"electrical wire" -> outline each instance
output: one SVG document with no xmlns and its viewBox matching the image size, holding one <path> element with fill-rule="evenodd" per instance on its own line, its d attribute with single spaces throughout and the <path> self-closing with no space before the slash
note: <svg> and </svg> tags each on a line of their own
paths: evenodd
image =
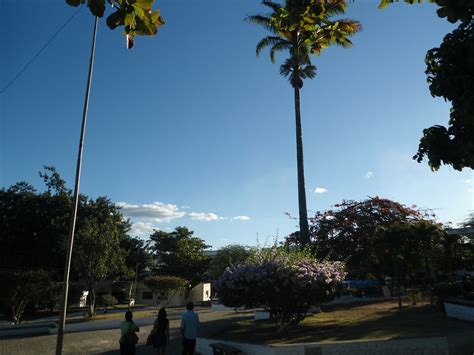
<svg viewBox="0 0 474 355">
<path fill-rule="evenodd" d="M 82 6 L 80 6 L 59 28 L 50 38 L 39 50 L 27 63 L 14 77 L 9 83 L 0 90 L 0 95 L 4 93 L 25 71 L 41 54 L 57 36 L 69 23 L 78 13 L 82 8 Z"/>
</svg>

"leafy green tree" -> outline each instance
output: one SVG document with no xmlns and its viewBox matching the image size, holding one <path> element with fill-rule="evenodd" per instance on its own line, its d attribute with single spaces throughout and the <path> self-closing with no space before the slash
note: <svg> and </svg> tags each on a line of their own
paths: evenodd
<svg viewBox="0 0 474 355">
<path fill-rule="evenodd" d="M 253 251 L 250 247 L 235 244 L 226 246 L 218 250 L 217 252 L 212 258 L 209 269 L 209 274 L 213 279 L 217 279 L 224 271 L 228 267 L 234 267 L 239 264 L 243 263 L 249 258 Z"/>
<path fill-rule="evenodd" d="M 44 287 L 41 291 L 38 298 L 39 305 L 43 307 L 52 312 L 56 308 L 60 301 L 62 286 L 60 282 L 50 282 L 49 285 L 44 285 Z"/>
<path fill-rule="evenodd" d="M 0 219 L 0 268 L 12 270 L 29 269 L 40 269 L 48 271 L 53 281 L 62 280 L 68 227 L 72 206 L 71 191 L 67 189 L 64 181 L 54 167 L 45 166 L 40 175 L 44 182 L 46 188 L 44 192 L 39 192 L 27 182 L 19 182 L 6 189 L 0 189 L 0 209 L 2 213 Z M 105 278 L 132 278 L 139 260 L 139 270 L 149 267 L 152 261 L 147 243 L 136 238 L 132 238 L 127 235 L 130 225 L 123 217 L 119 209 L 104 196 L 93 201 L 85 195 L 80 195 L 78 227 L 74 264 L 76 273 L 72 276 L 77 280 L 87 282 L 86 289 L 91 290 L 96 283 Z M 56 282 L 50 287 L 44 287 L 39 302 L 51 310 L 57 302 Z M 73 303 L 77 302 L 78 292 L 72 298 Z M 95 297 L 92 291 L 90 297 Z M 75 291 L 70 289 L 70 294 Z"/>
<path fill-rule="evenodd" d="M 375 235 L 376 239 L 374 245 L 376 253 L 379 257 L 379 264 L 384 274 L 390 276 L 396 283 L 398 291 L 398 304 L 400 312 L 402 308 L 401 293 L 401 287 L 412 273 L 421 267 L 420 251 L 417 239 L 413 229 L 408 223 L 395 223 L 391 225 L 379 227 L 376 231 Z"/>
<path fill-rule="evenodd" d="M 44 290 L 48 288 L 51 281 L 49 273 L 43 270 L 36 269 L 38 270 L 23 270 L 17 271 L 3 270 L 0 274 L 0 281 L 2 285 L 0 289 L 0 296 L 2 300 L 7 306 L 11 313 L 13 322 L 17 324 L 21 323 L 24 312 L 28 305 L 33 302 L 36 301 Z"/>
<path fill-rule="evenodd" d="M 205 280 L 209 265 L 211 259 L 203 253 L 210 247 L 204 243 L 205 241 L 197 237 L 193 236 L 193 232 L 185 227 L 176 227 L 173 232 L 167 232 L 156 230 L 150 237 L 154 244 L 152 247 L 156 254 L 158 261 L 157 272 L 162 275 L 168 275 L 180 277 L 189 281 L 192 287 Z"/>
<path fill-rule="evenodd" d="M 108 307 L 111 307 L 117 304 L 118 302 L 116 298 L 110 294 L 104 294 L 106 295 L 101 295 L 97 297 L 97 304 L 104 307 L 104 313 L 107 313 L 108 311 Z"/>
<path fill-rule="evenodd" d="M 466 167 L 474 169 L 474 39 L 474 21 L 469 24 L 462 24 L 455 30 L 446 36 L 439 48 L 434 48 L 428 51 L 426 58 L 427 68 L 426 72 L 430 86 L 430 90 L 433 97 L 441 97 L 452 103 L 448 128 L 438 125 L 425 129 L 421 138 L 418 153 L 413 157 L 420 163 L 426 155 L 432 170 L 437 170 L 443 164 L 451 165 L 455 170 L 461 170 Z"/>
<path fill-rule="evenodd" d="M 432 97 L 441 97 L 452 104 L 448 126 L 436 125 L 423 130 L 423 136 L 420 140 L 418 151 L 413 158 L 420 163 L 426 157 L 430 167 L 434 171 L 438 170 L 442 164 L 450 165 L 455 169 L 460 171 L 464 168 L 474 169 L 474 34 L 474 2 L 470 0 L 459 0 L 455 1 L 443 0 L 429 0 L 439 6 L 437 12 L 439 17 L 445 18 L 452 23 L 461 22 L 460 26 L 451 33 L 446 35 L 441 45 L 428 51 L 425 60 L 427 66 L 426 73 Z M 384 8 L 395 0 L 381 0 L 379 7 Z M 407 3 L 421 3 L 423 0 L 403 0 Z"/>
<path fill-rule="evenodd" d="M 166 275 L 156 275 L 145 278 L 144 283 L 153 293 L 157 300 L 157 304 L 161 300 L 166 300 L 167 302 L 173 298 L 176 293 L 180 290 L 184 290 L 188 285 L 188 281 L 185 279 L 179 277 Z M 167 304 L 163 306 L 167 307 Z"/>
<path fill-rule="evenodd" d="M 431 303 L 434 304 L 433 292 L 435 281 L 432 276 L 434 271 L 452 272 L 456 269 L 461 268 L 462 256 L 458 255 L 458 251 L 467 249 L 462 247 L 459 238 L 448 235 L 441 225 L 428 220 L 421 220 L 408 223 L 397 223 L 387 227 L 379 228 L 376 233 L 378 238 L 375 246 L 378 251 L 379 255 L 384 255 L 384 251 L 386 257 L 381 259 L 381 266 L 385 273 L 390 276 L 396 281 L 398 285 L 403 285 L 416 272 L 424 270 L 426 275 L 426 283 L 430 292 Z M 401 305 L 400 299 L 398 304 Z"/>
<path fill-rule="evenodd" d="M 134 39 L 136 35 L 148 36 L 152 36 L 157 33 L 157 29 L 165 23 L 158 10 L 152 11 L 154 0 L 107 0 L 107 1 L 115 11 L 108 16 L 106 21 L 107 25 L 110 29 L 114 29 L 118 27 L 124 27 L 124 33 L 127 39 L 127 48 L 132 48 L 134 44 Z M 67 5 L 76 7 L 86 3 L 92 15 L 102 18 L 106 10 L 106 0 L 66 0 Z"/>
<path fill-rule="evenodd" d="M 89 293 L 89 315 L 93 317 L 94 313 L 96 290 L 98 283 L 104 280 L 117 278 L 127 272 L 125 261 L 125 253 L 120 247 L 122 240 L 128 238 L 127 233 L 130 227 L 129 222 L 125 220 L 119 209 L 105 197 L 100 197 L 94 200 L 90 199 L 79 207 L 78 227 L 73 256 L 73 269 L 75 274 L 79 280 L 83 281 Z"/>
<path fill-rule="evenodd" d="M 153 255 L 152 250 L 150 245 L 150 241 L 146 241 L 137 237 L 131 237 L 129 238 L 122 238 L 120 247 L 125 251 L 125 263 L 128 268 L 134 272 L 132 273 L 138 272 L 139 273 L 143 271 L 149 270 L 153 264 Z"/>
<path fill-rule="evenodd" d="M 302 130 L 300 106 L 300 91 L 303 86 L 304 79 L 313 79 L 316 74 L 316 68 L 311 61 L 311 53 L 320 54 L 323 49 L 333 45 L 339 45 L 346 48 L 353 45 L 348 38 L 361 29 L 359 22 L 346 19 L 332 20 L 333 16 L 344 13 L 347 9 L 345 0 L 330 1 L 310 0 L 285 0 L 283 4 L 271 1 L 262 1 L 262 5 L 268 7 L 272 12 L 267 16 L 258 14 L 245 18 L 248 22 L 260 25 L 269 31 L 271 35 L 264 38 L 257 44 L 256 51 L 257 57 L 265 47 L 270 47 L 270 59 L 274 64 L 276 51 L 288 51 L 289 56 L 280 67 L 280 74 L 288 78 L 294 92 L 297 157 L 298 194 L 299 210 L 299 221 L 301 237 L 305 244 L 310 241 L 307 212 L 304 172 Z"/>
<path fill-rule="evenodd" d="M 18 182 L 7 189 L 3 188 L 0 191 L 0 211 L 2 211 L 0 219 L 0 268 L 17 269 L 21 268 L 32 269 L 44 269 L 51 273 L 53 279 L 61 278 L 64 263 L 68 223 L 71 207 L 70 193 L 64 186 L 64 182 L 54 168 L 45 166 L 44 172 L 40 174 L 48 190 L 40 193 L 32 186 L 25 182 Z"/>
<path fill-rule="evenodd" d="M 414 235 L 417 245 L 416 249 L 426 275 L 427 284 L 432 288 L 434 282 L 432 273 L 440 268 L 436 261 L 446 254 L 443 245 L 448 236 L 442 225 L 429 220 L 421 220 L 410 223 L 410 227 Z"/>
<path fill-rule="evenodd" d="M 436 261 L 437 269 L 448 275 L 450 280 L 454 282 L 455 280 L 454 274 L 458 270 L 466 269 L 467 270 L 474 270 L 474 242 L 471 236 L 455 235 L 449 234 L 441 241 L 442 245 L 441 253 L 438 254 Z"/>
<path fill-rule="evenodd" d="M 344 200 L 334 208 L 323 212 L 319 211 L 311 221 L 310 233 L 311 237 L 310 248 L 318 259 L 326 259 L 346 262 L 346 268 L 350 278 L 375 278 L 383 281 L 383 274 L 381 270 L 379 257 L 374 248 L 376 240 L 375 231 L 380 227 L 387 227 L 396 223 L 404 223 L 419 220 L 427 216 L 418 211 L 391 200 L 376 197 L 361 201 Z M 300 246 L 304 244 L 299 235 L 296 233 L 286 238 L 286 244 Z"/>
</svg>

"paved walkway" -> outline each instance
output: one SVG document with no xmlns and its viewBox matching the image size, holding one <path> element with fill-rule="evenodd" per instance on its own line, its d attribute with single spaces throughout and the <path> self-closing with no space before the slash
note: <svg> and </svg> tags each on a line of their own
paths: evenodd
<svg viewBox="0 0 474 355">
<path fill-rule="evenodd" d="M 64 354 L 119 354 L 118 348 L 119 348 L 118 340 L 120 336 L 120 331 L 116 328 L 114 329 L 77 332 L 65 334 L 64 341 Z M 49 354 L 53 354 L 55 350 L 56 339 L 56 335 L 45 335 L 45 336 L 22 338 L 4 339 L 0 340 L 0 355 Z M 253 316 L 253 312 L 199 312 L 201 321 L 200 337 L 208 337 L 227 327 L 231 326 L 234 321 L 245 319 L 251 319 Z M 179 354 L 181 351 L 179 328 L 180 322 L 179 318 L 170 320 L 171 342 L 168 350 L 168 354 Z M 137 354 L 155 354 L 154 348 L 145 346 L 146 339 L 152 328 L 151 324 L 140 327 L 139 338 L 139 342 L 137 345 Z M 100 323 L 98 322 L 87 322 L 90 323 Z M 207 353 L 201 352 L 203 355 Z"/>
</svg>

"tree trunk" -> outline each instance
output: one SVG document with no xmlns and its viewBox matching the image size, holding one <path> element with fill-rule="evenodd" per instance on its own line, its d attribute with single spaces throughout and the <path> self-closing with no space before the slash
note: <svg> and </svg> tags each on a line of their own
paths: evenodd
<svg viewBox="0 0 474 355">
<path fill-rule="evenodd" d="M 401 292 L 400 277 L 398 267 L 398 260 L 394 262 L 396 277 L 396 282 L 398 297 L 398 309 L 400 313 L 402 310 L 402 301 Z"/>
<path fill-rule="evenodd" d="M 294 90 L 295 112 L 296 134 L 297 162 L 298 195 L 299 213 L 300 237 L 303 245 L 307 245 L 310 241 L 308 221 L 307 215 L 306 194 L 305 190 L 304 169 L 303 149 L 301 117 L 300 108 L 300 92 L 299 88 L 295 87 Z"/>
<path fill-rule="evenodd" d="M 425 264 L 427 279 L 428 287 L 430 298 L 430 305 L 432 306 L 434 305 L 433 288 L 433 284 L 431 275 L 431 271 L 429 267 L 429 264 L 428 259 L 425 254 Z"/>
<path fill-rule="evenodd" d="M 24 312 L 29 301 L 29 298 L 25 298 L 20 296 L 16 299 L 15 299 L 11 302 L 12 304 L 11 308 L 13 321 L 15 325 L 20 324 Z"/>
<path fill-rule="evenodd" d="M 89 290 L 89 316 L 90 318 L 94 317 L 95 313 L 95 303 L 96 299 L 95 294 L 95 290 Z"/>
</svg>

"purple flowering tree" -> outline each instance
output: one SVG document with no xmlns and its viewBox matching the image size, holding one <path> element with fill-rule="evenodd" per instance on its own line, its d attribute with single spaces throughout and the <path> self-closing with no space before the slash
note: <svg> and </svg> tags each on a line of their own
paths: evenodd
<svg viewBox="0 0 474 355">
<path fill-rule="evenodd" d="M 243 264 L 238 265 L 232 268 L 227 268 L 215 284 L 217 295 L 223 304 L 230 307 L 263 307 L 269 311 L 277 322 L 280 331 L 284 331 L 291 325 L 295 325 L 304 319 L 310 307 L 332 300 L 338 287 L 345 277 L 344 264 L 340 262 L 318 261 L 308 253 L 297 250 L 289 252 L 283 248 L 275 248 L 260 250 Z"/>
</svg>

